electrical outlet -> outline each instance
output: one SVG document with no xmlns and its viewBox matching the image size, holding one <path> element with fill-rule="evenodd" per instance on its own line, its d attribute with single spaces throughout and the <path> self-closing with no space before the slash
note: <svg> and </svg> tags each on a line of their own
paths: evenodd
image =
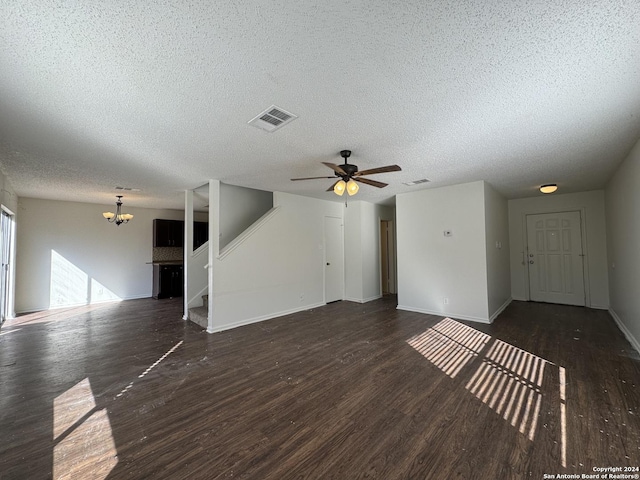
<svg viewBox="0 0 640 480">
<path fill-rule="evenodd" d="M 443 297 L 443 304 L 447 305 L 448 303 L 449 305 L 449 298 L 447 297 Z"/>
</svg>

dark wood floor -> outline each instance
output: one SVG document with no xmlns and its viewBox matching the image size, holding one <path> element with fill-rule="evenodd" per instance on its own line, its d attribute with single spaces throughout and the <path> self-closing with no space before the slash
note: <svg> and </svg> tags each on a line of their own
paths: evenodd
<svg viewBox="0 0 640 480">
<path fill-rule="evenodd" d="M 640 360 L 606 312 L 574 307 L 515 302 L 490 326 L 395 310 L 394 297 L 363 304 L 340 302 L 316 309 L 212 335 L 181 319 L 181 300 L 141 300 L 23 316 L 5 323 L 0 332 L 0 479 L 206 479 L 229 478 L 272 479 L 370 479 L 542 479 L 544 474 L 593 473 L 593 467 L 637 467 L 640 463 Z"/>
</svg>

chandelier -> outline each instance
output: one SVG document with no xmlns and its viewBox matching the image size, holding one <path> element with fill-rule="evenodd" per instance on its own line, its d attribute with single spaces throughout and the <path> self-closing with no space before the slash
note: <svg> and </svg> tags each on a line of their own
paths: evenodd
<svg viewBox="0 0 640 480">
<path fill-rule="evenodd" d="M 103 216 L 109 223 L 114 223 L 118 226 L 123 223 L 127 223 L 133 218 L 133 214 L 121 213 L 122 200 L 121 202 L 122 195 L 117 195 L 116 209 L 116 213 L 110 212 L 104 212 Z"/>
</svg>

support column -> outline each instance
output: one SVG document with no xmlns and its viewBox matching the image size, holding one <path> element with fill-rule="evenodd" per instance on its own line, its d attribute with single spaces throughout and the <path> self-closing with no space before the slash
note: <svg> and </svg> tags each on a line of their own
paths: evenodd
<svg viewBox="0 0 640 480">
<path fill-rule="evenodd" d="M 208 325 L 207 332 L 212 333 L 215 331 L 214 326 L 215 301 L 214 292 L 216 267 L 218 260 L 220 240 L 220 182 L 217 180 L 209 180 L 209 220 L 208 224 L 209 232 L 209 252 L 208 285 Z"/>
<path fill-rule="evenodd" d="M 183 320 L 188 320 L 188 304 L 191 297 L 189 288 L 190 284 L 189 279 L 189 259 L 193 252 L 193 223 L 194 219 L 193 206 L 193 190 L 186 190 L 185 192 L 184 237 L 183 260 Z"/>
</svg>

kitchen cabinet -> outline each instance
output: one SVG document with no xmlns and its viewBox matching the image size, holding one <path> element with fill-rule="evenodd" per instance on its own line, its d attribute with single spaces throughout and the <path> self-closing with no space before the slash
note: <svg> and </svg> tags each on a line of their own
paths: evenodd
<svg viewBox="0 0 640 480">
<path fill-rule="evenodd" d="M 164 298 L 181 297 L 183 294 L 183 265 L 173 264 L 169 265 L 165 264 L 155 264 L 153 267 L 153 289 L 152 294 L 154 298 L 160 299 Z"/>
<path fill-rule="evenodd" d="M 193 249 L 194 251 L 208 241 L 208 222 L 202 222 L 196 221 L 194 222 L 193 239 Z"/>
<path fill-rule="evenodd" d="M 154 219 L 153 224 L 153 247 L 184 247 L 184 221 L 174 220 Z"/>
</svg>

